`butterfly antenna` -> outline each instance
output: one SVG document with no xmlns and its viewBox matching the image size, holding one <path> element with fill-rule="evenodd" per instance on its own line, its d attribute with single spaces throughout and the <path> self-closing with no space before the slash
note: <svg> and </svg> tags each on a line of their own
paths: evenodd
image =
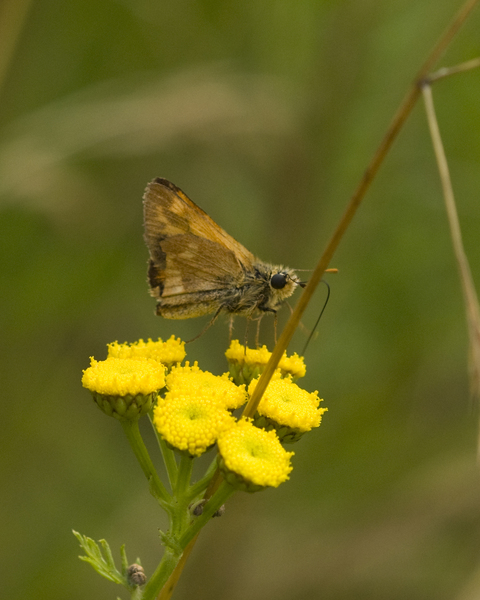
<svg viewBox="0 0 480 600">
<path fill-rule="evenodd" d="M 320 282 L 325 284 L 327 288 L 327 297 L 315 324 L 308 338 L 302 351 L 301 355 L 304 356 L 307 348 L 313 336 L 322 316 L 325 310 L 329 300 L 330 294 L 330 287 L 329 285 L 326 281 L 322 280 Z"/>
</svg>

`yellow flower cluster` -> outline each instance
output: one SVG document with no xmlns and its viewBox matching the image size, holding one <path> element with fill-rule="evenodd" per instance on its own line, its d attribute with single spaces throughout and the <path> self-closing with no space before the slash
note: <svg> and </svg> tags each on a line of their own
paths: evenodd
<svg viewBox="0 0 480 600">
<path fill-rule="evenodd" d="M 219 435 L 235 423 L 235 419 L 228 410 L 228 404 L 239 402 L 234 398 L 235 394 L 245 402 L 245 390 L 240 389 L 227 379 L 220 377 L 216 377 L 210 373 L 201 371 L 196 364 L 192 367 L 188 366 L 174 368 L 167 378 L 167 392 L 164 398 L 159 398 L 154 411 L 154 425 L 161 435 L 170 445 L 179 450 L 188 452 L 191 456 L 199 456 L 215 443 Z"/>
<path fill-rule="evenodd" d="M 248 383 L 262 373 L 271 355 L 266 346 L 254 349 L 248 348 L 240 344 L 238 340 L 233 340 L 230 345 L 225 354 L 229 363 L 230 373 L 233 379 L 237 383 Z M 292 356 L 287 356 L 286 351 L 279 363 L 278 368 L 282 376 L 290 375 L 295 380 L 305 375 L 306 369 L 303 357 L 298 356 L 295 352 Z"/>
<path fill-rule="evenodd" d="M 150 411 L 156 399 L 153 417 L 154 426 L 169 445 L 192 456 L 199 456 L 217 442 L 219 447 L 219 465 L 226 480 L 240 489 L 255 491 L 267 486 L 276 487 L 287 479 L 292 468 L 290 460 L 294 453 L 285 451 L 280 442 L 294 442 L 307 431 L 319 426 L 325 409 L 319 407 L 318 392 L 309 393 L 296 385 L 293 380 L 305 374 L 304 359 L 295 354 L 289 357 L 285 354 L 258 407 L 254 422 L 244 419 L 236 421 L 231 412 L 244 404 L 247 398 L 244 382 L 249 382 L 248 393 L 253 393 L 260 375 L 271 355 L 265 346 L 257 349 L 246 349 L 237 340 L 232 342 L 226 353 L 231 372 L 235 373 L 234 382 L 227 373 L 219 377 L 201 370 L 197 363 L 180 366 L 185 356 L 184 343 L 173 336 L 167 341 L 140 340 L 132 344 L 119 344 L 115 342 L 108 345 L 108 358 L 104 361 L 91 360 L 91 366 L 83 372 L 82 385 L 90 390 L 98 406 L 106 413 L 119 419 L 136 419 Z M 166 391 L 163 398 L 157 392 L 166 386 Z M 165 377 L 165 364 L 172 368 Z"/>
<path fill-rule="evenodd" d="M 149 338 L 147 342 L 141 339 L 131 344 L 126 343 L 122 344 L 115 342 L 108 344 L 108 356 L 110 357 L 138 359 L 139 358 L 150 358 L 162 363 L 168 368 L 174 364 L 181 363 L 186 356 L 185 347 L 185 343 L 172 335 L 165 343 L 160 337 L 156 342 Z"/>
<path fill-rule="evenodd" d="M 235 425 L 224 432 L 218 439 L 218 443 L 220 458 L 219 462 L 222 473 L 227 481 L 238 488 L 253 492 L 267 486 L 276 487 L 289 478 L 289 474 L 292 469 L 290 460 L 294 453 L 285 451 L 274 431 L 267 431 L 257 428 L 249 421 L 241 418 Z"/>
</svg>

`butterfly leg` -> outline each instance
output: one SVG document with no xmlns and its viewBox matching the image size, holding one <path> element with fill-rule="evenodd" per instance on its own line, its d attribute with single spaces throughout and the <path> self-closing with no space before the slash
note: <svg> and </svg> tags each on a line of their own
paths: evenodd
<svg viewBox="0 0 480 600">
<path fill-rule="evenodd" d="M 263 313 L 257 320 L 257 325 L 256 336 L 255 340 L 256 348 L 258 348 L 260 344 L 259 342 L 260 330 L 260 324 L 263 317 Z"/>
<path fill-rule="evenodd" d="M 221 306 L 216 312 L 212 318 L 200 332 L 199 334 L 198 334 L 193 338 L 185 342 L 186 343 L 190 343 L 198 339 L 199 338 L 214 324 L 218 317 L 221 311 Z"/>
<path fill-rule="evenodd" d="M 244 343 L 245 353 L 246 355 L 246 351 L 248 343 L 248 335 L 249 325 L 251 318 L 247 316 L 246 321 L 245 334 L 244 339 Z"/>
<path fill-rule="evenodd" d="M 233 328 L 234 316 L 232 315 L 230 315 L 229 324 L 229 342 L 231 342 L 233 333 Z"/>
</svg>

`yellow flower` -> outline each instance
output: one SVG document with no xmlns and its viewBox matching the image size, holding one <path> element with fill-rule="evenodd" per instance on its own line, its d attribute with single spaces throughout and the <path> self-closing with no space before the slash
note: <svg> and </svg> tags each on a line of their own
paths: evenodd
<svg viewBox="0 0 480 600">
<path fill-rule="evenodd" d="M 230 345 L 225 354 L 229 363 L 230 374 L 236 383 L 248 383 L 262 373 L 271 355 L 266 346 L 254 349 L 248 348 L 240 344 L 238 340 L 233 340 Z M 298 356 L 295 352 L 290 358 L 285 352 L 278 366 L 282 376 L 290 375 L 295 380 L 305 375 L 306 369 L 303 357 Z"/>
<path fill-rule="evenodd" d="M 204 390 L 187 377 L 183 378 L 177 374 L 176 379 L 164 398 L 159 397 L 155 407 L 153 421 L 156 428 L 164 439 L 173 447 L 181 451 L 186 451 L 192 456 L 199 456 L 215 443 L 220 433 L 234 424 L 235 420 L 229 412 L 209 390 Z"/>
<path fill-rule="evenodd" d="M 320 425 L 322 415 L 328 409 L 319 407 L 320 400 L 317 391 L 310 393 L 302 389 L 289 378 L 281 378 L 277 375 L 270 382 L 261 400 L 257 410 L 258 414 L 255 419 L 255 425 L 275 429 L 281 441 L 285 443 L 297 441 L 306 432 Z M 253 380 L 250 384 L 248 389 L 250 396 L 257 385 L 258 380 Z"/>
<path fill-rule="evenodd" d="M 165 367 L 152 359 L 144 359 L 140 360 L 110 357 L 103 361 L 97 361 L 91 357 L 91 366 L 84 371 L 82 382 L 83 386 L 92 391 L 104 394 L 123 396 L 129 394 L 148 394 L 164 387 L 165 383 Z"/>
<path fill-rule="evenodd" d="M 306 372 L 306 367 L 304 362 L 304 358 L 295 353 L 291 356 L 287 356 L 286 351 L 279 363 L 279 368 L 282 372 L 282 376 L 291 375 L 293 381 L 305 376 Z"/>
<path fill-rule="evenodd" d="M 146 342 L 141 339 L 131 344 L 126 343 L 122 344 L 115 342 L 108 344 L 108 356 L 111 357 L 136 359 L 137 358 L 150 358 L 162 363 L 169 369 L 173 364 L 181 363 L 185 357 L 185 343 L 172 335 L 165 343 L 160 337 L 156 342 L 150 339 Z"/>
<path fill-rule="evenodd" d="M 109 357 L 104 361 L 97 361 L 91 357 L 91 366 L 83 372 L 82 383 L 92 394 L 96 403 L 106 414 L 121 419 L 135 419 L 148 412 L 151 408 L 155 399 L 157 391 L 165 385 L 165 367 L 153 359 L 129 359 Z"/>
<path fill-rule="evenodd" d="M 290 460 L 294 453 L 285 451 L 274 431 L 267 431 L 257 428 L 248 420 L 242 419 L 233 426 L 220 435 L 218 440 L 219 456 L 219 467 L 225 479 L 236 488 L 251 492 L 260 490 L 267 486 L 276 487 L 289 478 L 289 474 L 292 469 Z"/>
<path fill-rule="evenodd" d="M 196 389 L 196 393 L 208 396 L 211 401 L 217 401 L 224 407 L 228 409 L 233 410 L 243 405 L 246 401 L 246 393 L 244 385 L 240 386 L 235 385 L 230 379 L 228 373 L 221 376 L 216 376 L 211 373 L 200 370 L 196 361 L 192 367 L 187 361 L 186 366 L 180 366 L 174 367 L 166 379 L 166 385 L 169 390 L 174 390 L 178 384 L 183 385 L 191 385 Z"/>
</svg>

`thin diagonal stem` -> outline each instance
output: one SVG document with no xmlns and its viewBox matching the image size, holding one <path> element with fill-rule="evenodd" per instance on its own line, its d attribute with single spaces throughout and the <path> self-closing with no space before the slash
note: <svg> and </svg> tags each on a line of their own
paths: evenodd
<svg viewBox="0 0 480 600">
<path fill-rule="evenodd" d="M 429 127 L 440 176 L 454 252 L 457 262 L 464 299 L 470 344 L 471 374 L 471 390 L 478 395 L 480 383 L 480 316 L 478 299 L 469 264 L 463 245 L 460 225 L 447 161 L 435 112 L 432 93 L 430 85 L 425 84 L 422 89 Z"/>
<path fill-rule="evenodd" d="M 428 78 L 428 82 L 431 83 L 440 79 L 448 77 L 455 74 L 463 73 L 469 70 L 480 67 L 480 57 L 478 57 L 452 67 L 448 67 L 442 68 L 433 73 L 429 74 Z"/>
</svg>

